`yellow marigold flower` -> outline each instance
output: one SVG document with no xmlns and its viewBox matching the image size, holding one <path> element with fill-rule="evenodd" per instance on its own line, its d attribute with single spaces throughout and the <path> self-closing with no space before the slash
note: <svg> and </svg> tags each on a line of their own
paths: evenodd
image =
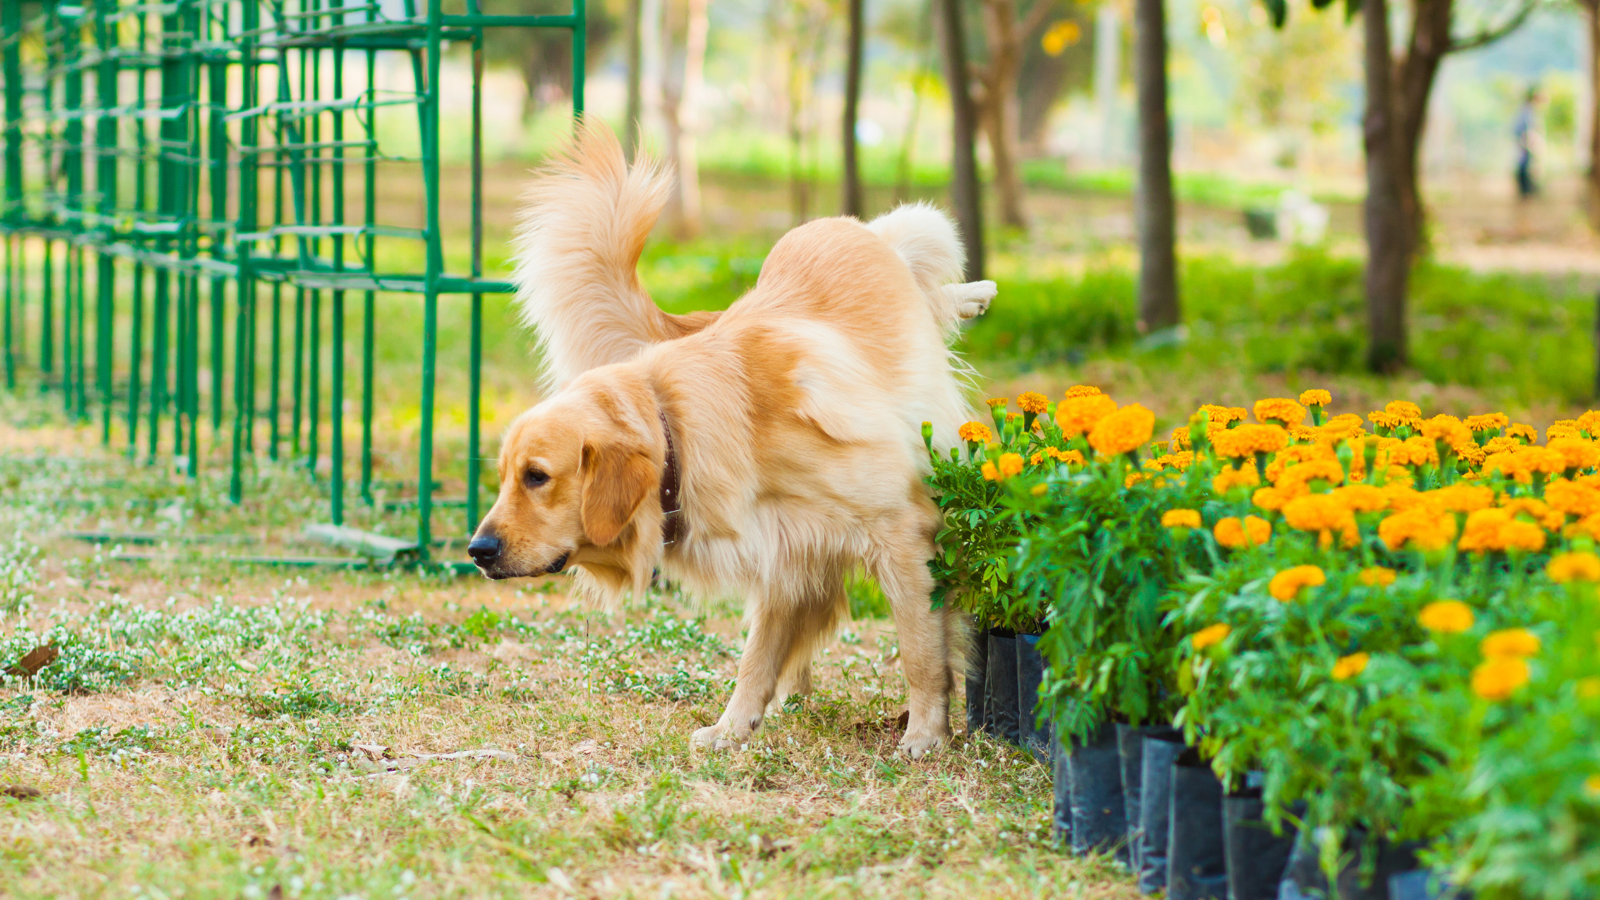
<svg viewBox="0 0 1600 900">
<path fill-rule="evenodd" d="M 1494 431 L 1506 427 L 1509 423 L 1509 419 L 1503 412 L 1468 416 L 1464 423 L 1472 432 L 1479 432 Z"/>
<path fill-rule="evenodd" d="M 1346 413 L 1332 418 L 1322 427 L 1327 431 L 1345 434 L 1358 434 L 1364 432 L 1363 419 L 1358 415 Z"/>
<path fill-rule="evenodd" d="M 1335 680 L 1344 681 L 1356 676 L 1363 672 L 1369 661 L 1369 655 L 1364 652 L 1359 652 L 1339 658 L 1332 669 L 1332 676 Z"/>
<path fill-rule="evenodd" d="M 1212 438 L 1217 454 L 1222 457 L 1236 459 L 1250 457 L 1257 453 L 1276 453 L 1288 446 L 1289 434 L 1285 429 L 1275 425 L 1256 425 L 1246 424 L 1217 433 Z"/>
<path fill-rule="evenodd" d="M 1369 484 L 1355 483 L 1336 488 L 1330 494 L 1354 513 L 1381 511 L 1389 506 L 1390 496 L 1380 488 Z"/>
<path fill-rule="evenodd" d="M 1475 622 L 1475 614 L 1469 606 L 1456 600 L 1442 600 L 1427 604 L 1419 611 L 1418 622 L 1428 630 L 1443 633 L 1460 633 L 1469 630 Z"/>
<path fill-rule="evenodd" d="M 1319 407 L 1328 405 L 1332 399 L 1330 391 L 1319 389 L 1312 389 L 1302 392 L 1299 396 L 1299 402 L 1308 407 Z"/>
<path fill-rule="evenodd" d="M 1017 399 L 1019 409 L 1023 412 L 1037 415 L 1046 412 L 1049 403 L 1045 396 L 1036 392 L 1029 391 L 1021 394 Z"/>
<path fill-rule="evenodd" d="M 1485 453 L 1490 455 L 1510 452 L 1524 445 L 1514 438 L 1506 436 L 1499 436 L 1490 439 L 1482 446 Z"/>
<path fill-rule="evenodd" d="M 1374 411 L 1368 414 L 1368 419 L 1375 427 L 1392 429 L 1397 428 L 1403 423 L 1398 417 L 1384 411 Z"/>
<path fill-rule="evenodd" d="M 1520 440 L 1524 443 L 1530 444 L 1536 442 L 1538 437 L 1537 432 L 1534 428 L 1526 424 L 1516 423 L 1508 426 L 1504 436 L 1514 439 Z"/>
<path fill-rule="evenodd" d="M 1220 643 L 1231 633 L 1231 626 L 1225 623 L 1217 623 L 1200 630 L 1191 635 L 1192 646 L 1197 652 Z"/>
<path fill-rule="evenodd" d="M 1082 397 L 1097 395 L 1102 393 L 1101 389 L 1097 387 L 1085 385 L 1075 385 L 1067 390 L 1065 395 L 1066 399 L 1072 399 Z"/>
<path fill-rule="evenodd" d="M 1472 467 L 1481 467 L 1487 456 L 1486 452 L 1473 441 L 1470 440 L 1453 445 L 1451 449 L 1460 458 L 1465 461 Z"/>
<path fill-rule="evenodd" d="M 1562 424 L 1553 424 L 1546 429 L 1546 445 L 1559 439 L 1577 439 L 1582 440 L 1581 434 L 1575 426 Z"/>
<path fill-rule="evenodd" d="M 990 461 L 984 461 L 980 468 L 980 472 L 983 478 L 988 481 L 997 481 L 1001 480 L 999 473 L 994 463 Z"/>
<path fill-rule="evenodd" d="M 1067 450 L 1061 452 L 1057 458 L 1065 464 L 1081 466 L 1085 464 L 1085 459 L 1080 451 L 1076 450 Z"/>
<path fill-rule="evenodd" d="M 1324 458 L 1317 460 L 1296 464 L 1285 469 L 1273 480 L 1277 487 L 1291 489 L 1305 487 L 1316 481 L 1322 481 L 1331 486 L 1342 485 L 1346 477 L 1344 471 L 1336 459 Z"/>
<path fill-rule="evenodd" d="M 1387 446 L 1388 460 L 1391 465 L 1410 466 L 1439 465 L 1439 460 L 1437 448 L 1433 441 L 1422 437 L 1413 437 Z"/>
<path fill-rule="evenodd" d="M 959 437 L 966 442 L 986 445 L 993 440 L 993 434 L 988 426 L 980 422 L 972 421 L 962 425 L 958 432 Z"/>
<path fill-rule="evenodd" d="M 1584 784 L 1586 793 L 1592 798 L 1600 798 L 1600 774 L 1591 774 L 1585 780 Z"/>
<path fill-rule="evenodd" d="M 1171 448 L 1175 451 L 1191 449 L 1191 441 L 1188 428 L 1186 426 L 1173 429 L 1170 440 Z"/>
<path fill-rule="evenodd" d="M 1264 423 L 1276 422 L 1287 428 L 1301 424 L 1307 416 L 1307 410 L 1294 400 L 1283 398 L 1271 398 L 1258 401 L 1254 404 L 1253 411 L 1258 421 Z"/>
<path fill-rule="evenodd" d="M 1153 412 L 1139 404 L 1130 404 L 1104 417 L 1093 427 L 1088 439 L 1096 453 L 1106 456 L 1116 456 L 1136 450 L 1151 440 L 1155 419 Z"/>
<path fill-rule="evenodd" d="M 1538 636 L 1523 628 L 1516 628 L 1493 631 L 1480 642 L 1480 651 L 1485 658 L 1515 657 L 1519 658 L 1537 655 L 1541 651 L 1542 643 Z"/>
<path fill-rule="evenodd" d="M 1174 509 L 1166 511 L 1163 515 L 1161 523 L 1164 527 L 1173 528 L 1195 529 L 1201 527 L 1201 515 L 1197 510 L 1189 509 Z"/>
<path fill-rule="evenodd" d="M 1514 657 L 1500 657 L 1487 660 L 1474 669 L 1471 681 L 1472 690 L 1481 698 L 1494 701 L 1505 700 L 1529 681 L 1531 672 L 1528 665 L 1523 659 Z"/>
<path fill-rule="evenodd" d="M 1124 480 L 1124 488 L 1130 488 L 1146 480 L 1145 474 L 1135 472 L 1127 475 Z"/>
<path fill-rule="evenodd" d="M 1592 699 L 1600 697 L 1600 677 L 1590 676 L 1579 680 L 1577 684 L 1577 694 L 1580 698 L 1587 699 Z"/>
<path fill-rule="evenodd" d="M 1362 570 L 1358 578 L 1362 584 L 1373 587 L 1387 587 L 1395 582 L 1397 575 L 1396 571 L 1387 567 L 1373 566 Z"/>
<path fill-rule="evenodd" d="M 1301 565 L 1282 571 L 1273 576 L 1269 584 L 1269 593 L 1275 598 L 1284 602 L 1294 601 L 1303 589 L 1324 584 L 1326 580 L 1323 570 L 1313 565 Z"/>
<path fill-rule="evenodd" d="M 1588 440 L 1575 436 L 1569 437 L 1556 437 L 1548 442 L 1547 449 L 1560 454 L 1565 459 L 1566 469 L 1574 469 L 1585 470 L 1594 468 L 1600 461 L 1600 447 Z"/>
<path fill-rule="evenodd" d="M 1220 520 L 1213 530 L 1214 537 L 1221 546 L 1230 549 L 1238 549 L 1265 544 L 1271 537 L 1271 523 L 1256 516 L 1246 516 L 1243 521 L 1236 517 L 1230 517 Z"/>
<path fill-rule="evenodd" d="M 1407 401 L 1392 401 L 1385 405 L 1385 412 L 1402 420 L 1420 420 L 1422 414 L 1420 408 L 1417 404 Z"/>
<path fill-rule="evenodd" d="M 1420 426 L 1421 436 L 1427 440 L 1443 442 L 1447 446 L 1453 447 L 1458 444 L 1474 443 L 1471 432 L 1457 417 L 1444 414 L 1440 414 L 1422 422 Z"/>
<path fill-rule="evenodd" d="M 991 410 L 1006 408 L 1010 399 L 1003 397 L 990 398 L 985 401 Z"/>
<path fill-rule="evenodd" d="M 1219 495 L 1225 495 L 1235 487 L 1253 487 L 1259 485 L 1260 481 L 1256 468 L 1252 465 L 1246 464 L 1238 468 L 1226 467 L 1212 480 L 1212 486 L 1213 492 Z"/>
<path fill-rule="evenodd" d="M 1015 453 L 1006 453 L 1001 455 L 998 464 L 998 469 L 1001 480 L 1012 477 L 1022 472 L 1024 465 L 1022 457 Z"/>
<path fill-rule="evenodd" d="M 1589 582 L 1600 581 L 1600 557 L 1591 552 L 1581 551 L 1564 553 L 1552 557 L 1546 568 L 1546 575 L 1555 583 L 1565 583 L 1574 581 Z"/>
<path fill-rule="evenodd" d="M 1113 399 L 1103 394 L 1096 393 L 1068 397 L 1062 404 L 1058 405 L 1056 415 L 1057 423 L 1069 438 L 1091 431 L 1102 419 L 1116 411 L 1117 405 Z"/>
<path fill-rule="evenodd" d="M 1045 454 L 1041 451 L 1039 452 L 1034 452 L 1029 459 L 1030 464 L 1036 466 L 1042 464 L 1045 458 Z"/>
<path fill-rule="evenodd" d="M 1049 485 L 1046 483 L 1039 483 L 1030 488 L 1030 493 L 1034 496 L 1041 496 L 1047 492 Z"/>
<path fill-rule="evenodd" d="M 1600 437 L 1600 411 L 1590 410 L 1579 416 L 1575 423 L 1580 432 L 1585 432 L 1594 437 Z"/>
</svg>

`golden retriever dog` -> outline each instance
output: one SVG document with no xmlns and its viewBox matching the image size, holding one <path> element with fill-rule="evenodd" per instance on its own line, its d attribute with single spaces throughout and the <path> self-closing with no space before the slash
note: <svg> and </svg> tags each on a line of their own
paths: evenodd
<svg viewBox="0 0 1600 900">
<path fill-rule="evenodd" d="M 962 635 L 954 609 L 931 609 L 929 560 L 940 519 L 922 479 L 930 467 L 920 430 L 929 421 L 937 448 L 953 446 L 967 414 L 962 367 L 946 345 L 961 319 L 982 313 L 995 291 L 992 282 L 958 285 L 964 253 L 949 217 L 926 205 L 904 206 L 867 224 L 848 218 L 821 219 L 790 230 L 773 248 L 751 290 L 724 312 L 673 316 L 658 310 L 637 279 L 636 262 L 671 189 L 671 178 L 647 161 L 628 167 L 615 137 L 604 126 L 587 125 L 570 148 L 539 172 L 517 240 L 518 303 L 542 350 L 550 395 L 508 426 L 499 457 L 500 494 L 468 547 L 474 562 L 491 578 L 535 576 L 571 569 L 582 593 L 611 605 L 626 591 L 642 597 L 656 570 L 701 597 L 743 595 L 748 633 L 733 694 L 720 720 L 692 735 L 696 745 L 732 749 L 745 745 L 772 705 L 809 688 L 812 653 L 848 613 L 844 580 L 862 564 L 890 598 L 909 690 L 909 724 L 900 749 L 917 758 L 949 738 L 948 706 Z"/>
</svg>

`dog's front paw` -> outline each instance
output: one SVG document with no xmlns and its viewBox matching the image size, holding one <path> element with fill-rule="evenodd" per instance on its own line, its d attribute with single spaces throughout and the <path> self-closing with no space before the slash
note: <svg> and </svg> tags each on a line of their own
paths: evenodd
<svg viewBox="0 0 1600 900">
<path fill-rule="evenodd" d="M 696 730 L 691 737 L 691 742 L 694 747 L 712 750 L 741 750 L 746 748 L 752 733 L 747 730 L 741 734 L 738 730 L 719 723 Z"/>
<path fill-rule="evenodd" d="M 899 742 L 899 749 L 914 760 L 920 759 L 945 743 L 949 736 L 947 732 L 943 734 L 930 730 L 909 731 Z"/>
</svg>

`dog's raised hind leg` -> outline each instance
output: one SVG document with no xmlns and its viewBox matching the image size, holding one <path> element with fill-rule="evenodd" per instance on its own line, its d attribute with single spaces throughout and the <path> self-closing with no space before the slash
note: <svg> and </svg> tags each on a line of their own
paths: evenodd
<svg viewBox="0 0 1600 900">
<path fill-rule="evenodd" d="M 960 319 L 969 320 L 977 317 L 986 312 L 991 302 L 997 294 L 997 286 L 994 281 L 984 280 L 974 282 L 946 285 L 940 289 L 945 295 L 946 299 L 956 310 Z"/>
</svg>

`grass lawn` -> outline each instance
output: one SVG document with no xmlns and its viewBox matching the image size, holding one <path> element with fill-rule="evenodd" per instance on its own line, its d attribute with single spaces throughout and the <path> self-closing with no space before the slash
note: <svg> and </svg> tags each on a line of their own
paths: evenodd
<svg viewBox="0 0 1600 900">
<path fill-rule="evenodd" d="M 897 714 L 904 697 L 892 626 L 865 609 L 820 660 L 816 692 L 776 715 L 743 753 L 691 753 L 688 734 L 716 718 L 731 688 L 740 631 L 734 606 L 694 607 L 669 592 L 608 617 L 570 604 L 561 577 L 519 585 L 391 571 L 292 570 L 226 562 L 230 554 L 327 552 L 294 545 L 294 534 L 319 501 L 303 475 L 284 471 L 240 508 L 225 504 L 221 475 L 195 483 L 94 450 L 88 434 L 13 426 L 30 408 L 11 403 L 0 437 L 0 666 L 50 642 L 62 656 L 30 684 L 13 678 L 0 691 L 0 784 L 24 799 L 0 798 L 0 881 L 12 897 L 434 897 L 467 896 L 780 897 L 798 896 L 1135 897 L 1128 879 L 1101 860 L 1073 860 L 1050 843 L 1050 772 L 1027 756 L 987 739 L 961 738 L 934 758 L 914 764 L 895 753 Z M 64 537 L 75 529 L 153 532 L 155 543 L 111 548 Z"/>
</svg>

